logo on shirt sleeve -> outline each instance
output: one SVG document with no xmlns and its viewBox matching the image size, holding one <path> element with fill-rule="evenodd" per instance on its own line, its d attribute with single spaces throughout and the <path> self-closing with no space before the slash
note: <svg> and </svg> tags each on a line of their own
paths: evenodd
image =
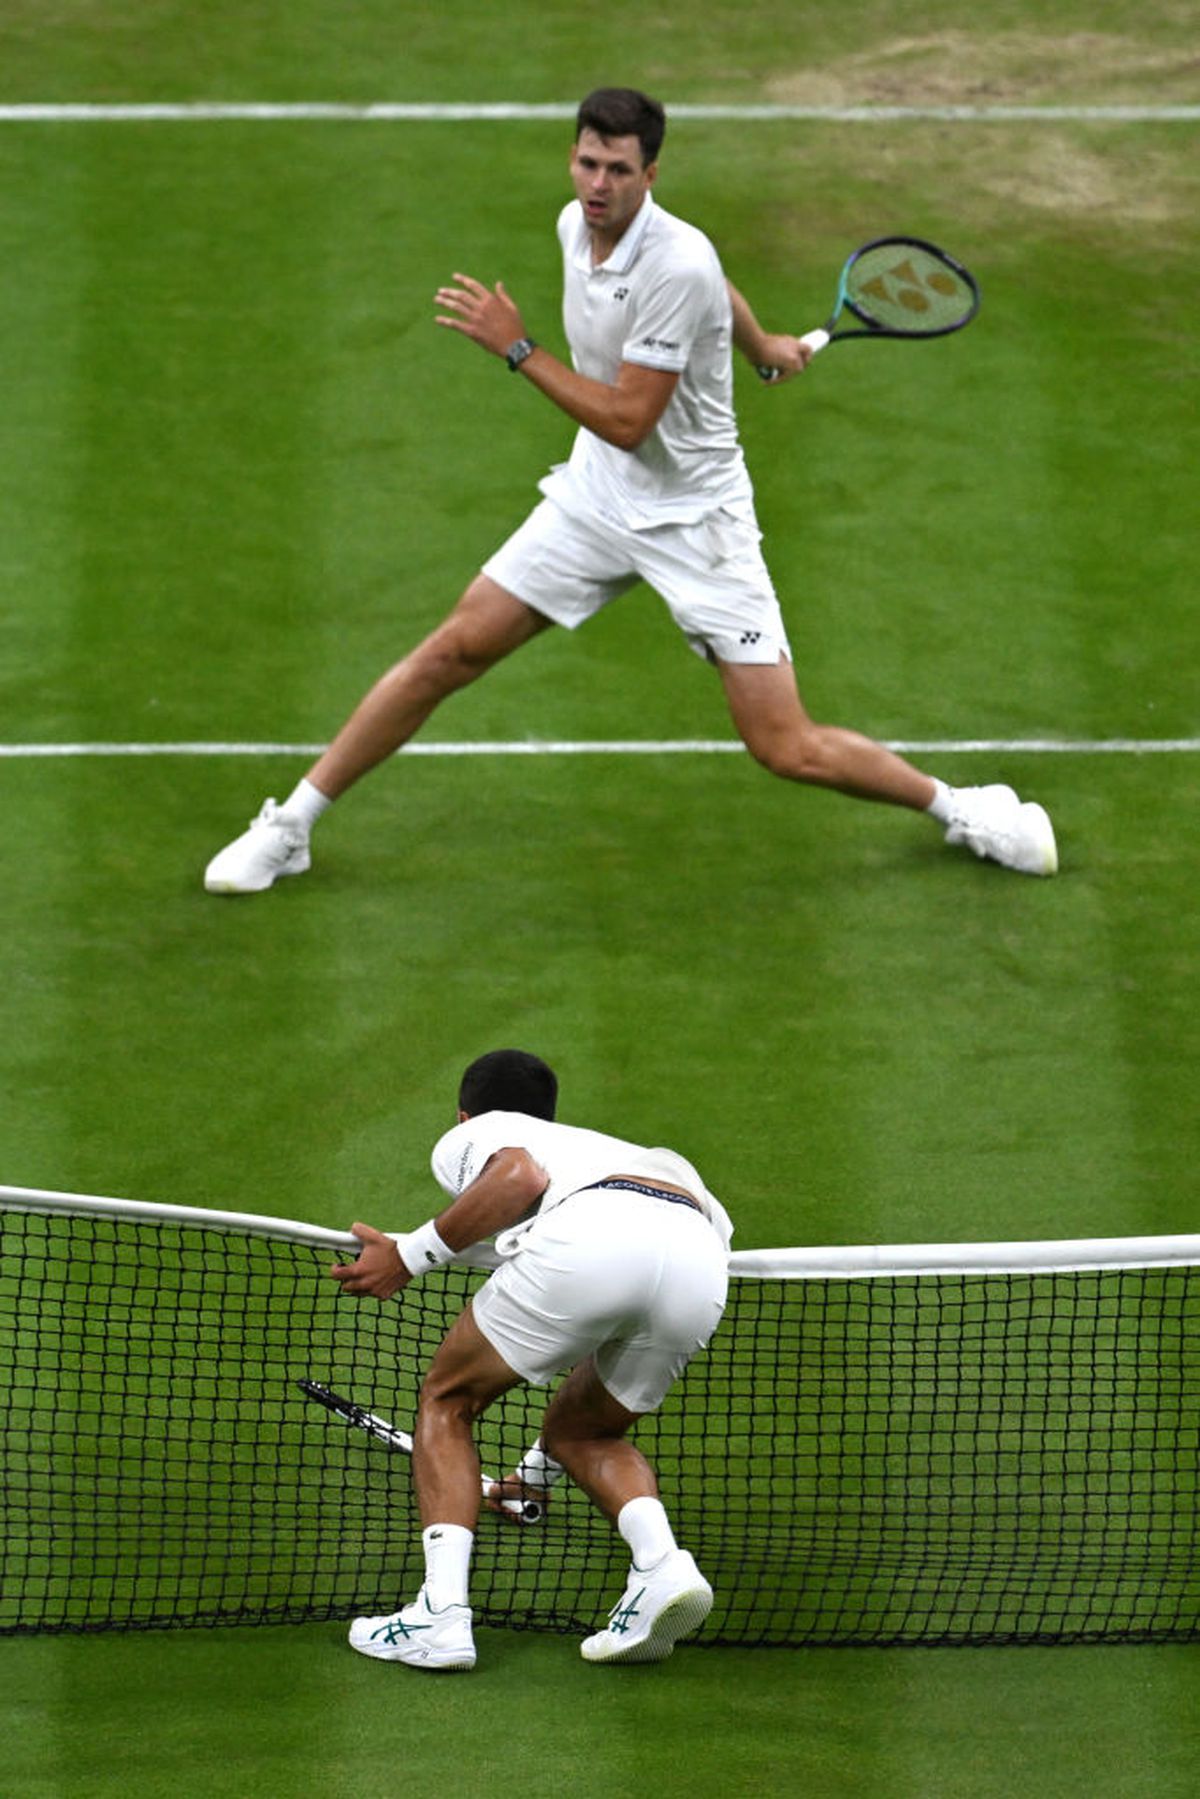
<svg viewBox="0 0 1200 1799">
<path fill-rule="evenodd" d="M 681 347 L 679 343 L 650 335 L 640 340 L 640 347 L 674 353 L 678 353 Z"/>
<path fill-rule="evenodd" d="M 461 1193 L 467 1183 L 468 1170 L 474 1153 L 474 1147 L 472 1142 L 468 1142 L 465 1146 L 459 1161 L 456 1186 L 456 1191 Z"/>
</svg>

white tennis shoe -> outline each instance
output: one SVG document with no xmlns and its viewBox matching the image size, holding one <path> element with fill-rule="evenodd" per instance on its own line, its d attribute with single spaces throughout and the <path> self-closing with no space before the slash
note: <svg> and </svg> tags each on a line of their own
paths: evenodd
<svg viewBox="0 0 1200 1799">
<path fill-rule="evenodd" d="M 1010 869 L 1036 876 L 1052 876 L 1059 867 L 1054 829 L 1045 808 L 1035 802 L 1022 802 L 1012 787 L 998 784 L 955 790 L 955 813 L 946 830 L 945 839 L 948 844 L 966 844 L 979 858 L 989 858 Z"/>
<path fill-rule="evenodd" d="M 670 1656 L 677 1640 L 698 1628 L 712 1608 L 713 1592 L 690 1553 L 676 1550 L 648 1573 L 632 1567 L 625 1591 L 611 1613 L 606 1628 L 582 1641 L 581 1654 L 585 1660 L 598 1663 L 658 1661 Z"/>
<path fill-rule="evenodd" d="M 310 868 L 309 833 L 301 823 L 277 806 L 273 798 L 267 800 L 247 830 L 217 854 L 209 863 L 205 871 L 204 884 L 207 891 L 219 894 L 240 894 L 264 891 L 279 877 L 304 873 Z"/>
<path fill-rule="evenodd" d="M 477 1657 L 473 1640 L 471 1607 L 453 1604 L 438 1612 L 430 1608 L 423 1587 L 415 1602 L 390 1616 L 356 1618 L 349 1630 L 349 1644 L 360 1653 L 386 1661 L 397 1661 L 434 1672 L 473 1669 Z"/>
</svg>

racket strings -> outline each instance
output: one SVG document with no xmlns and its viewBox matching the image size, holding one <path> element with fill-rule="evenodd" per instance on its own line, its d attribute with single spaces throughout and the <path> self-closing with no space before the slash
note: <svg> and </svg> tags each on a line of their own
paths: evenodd
<svg viewBox="0 0 1200 1799">
<path fill-rule="evenodd" d="M 898 243 L 878 246 L 861 254 L 849 273 L 846 298 L 857 316 L 887 330 L 916 335 L 939 333 L 955 326 L 970 316 L 976 304 L 974 289 L 961 273 L 941 258 L 913 245 Z"/>
</svg>

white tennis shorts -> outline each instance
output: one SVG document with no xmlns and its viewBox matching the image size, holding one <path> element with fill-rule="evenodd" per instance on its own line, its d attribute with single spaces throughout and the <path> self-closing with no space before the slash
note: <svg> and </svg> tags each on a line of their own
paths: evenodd
<svg viewBox="0 0 1200 1799">
<path fill-rule="evenodd" d="M 516 1373 L 531 1384 L 544 1385 L 591 1353 L 606 1390 L 631 1413 L 655 1411 L 692 1356 L 707 1344 L 723 1314 L 728 1282 L 727 1255 L 716 1232 L 698 1210 L 644 1194 L 617 1189 L 589 1189 L 573 1195 L 536 1221 L 524 1236 L 519 1250 L 496 1270 L 472 1300 L 474 1319 L 483 1335 Z"/>
<path fill-rule="evenodd" d="M 483 567 L 484 573 L 535 611 L 567 629 L 574 629 L 642 579 L 660 594 L 692 648 L 703 658 L 733 663 L 774 664 L 791 653 L 776 594 L 761 551 L 759 530 L 752 509 L 743 514 L 721 508 L 696 523 L 633 531 L 607 519 L 586 521 L 546 498 Z"/>
</svg>

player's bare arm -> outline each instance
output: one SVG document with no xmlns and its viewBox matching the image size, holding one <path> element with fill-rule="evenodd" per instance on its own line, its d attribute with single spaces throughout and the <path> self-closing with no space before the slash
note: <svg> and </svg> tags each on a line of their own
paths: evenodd
<svg viewBox="0 0 1200 1799">
<path fill-rule="evenodd" d="M 810 346 L 794 335 L 767 332 L 762 328 L 747 300 L 728 280 L 727 286 L 733 311 L 733 336 L 736 347 L 757 368 L 764 367 L 778 371 L 776 382 L 785 380 L 804 370 L 814 353 Z"/>
<path fill-rule="evenodd" d="M 524 1149 L 506 1148 L 493 1155 L 477 1178 L 432 1224 L 445 1247 L 456 1253 L 521 1221 L 545 1191 L 550 1177 Z M 413 1277 L 392 1237 L 358 1221 L 350 1229 L 363 1246 L 355 1262 L 332 1266 L 329 1274 L 350 1294 L 385 1300 L 397 1294 Z"/>
<path fill-rule="evenodd" d="M 678 374 L 623 362 L 613 385 L 583 376 L 539 344 L 520 364 L 520 372 L 572 419 L 619 449 L 635 451 L 658 423 L 674 391 Z M 521 313 L 500 281 L 491 288 L 456 271 L 453 285 L 440 288 L 434 298 L 444 310 L 436 316 L 436 324 L 458 331 L 497 357 L 505 357 L 510 349 L 528 336 Z"/>
</svg>

